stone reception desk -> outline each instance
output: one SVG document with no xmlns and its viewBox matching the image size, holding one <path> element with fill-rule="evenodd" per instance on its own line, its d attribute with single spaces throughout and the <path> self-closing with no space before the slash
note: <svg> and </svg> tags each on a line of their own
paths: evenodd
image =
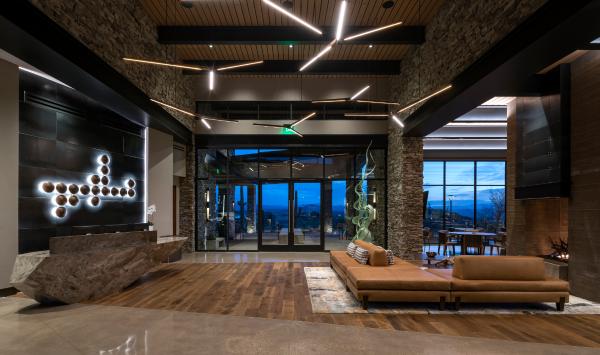
<svg viewBox="0 0 600 355">
<path fill-rule="evenodd" d="M 50 238 L 49 250 L 18 255 L 14 267 L 10 282 L 17 289 L 41 303 L 65 303 L 69 304 L 97 298 L 119 292 L 181 248 L 186 238 L 175 237 L 157 238 L 157 231 L 137 231 L 129 232 L 59 237 Z"/>
</svg>

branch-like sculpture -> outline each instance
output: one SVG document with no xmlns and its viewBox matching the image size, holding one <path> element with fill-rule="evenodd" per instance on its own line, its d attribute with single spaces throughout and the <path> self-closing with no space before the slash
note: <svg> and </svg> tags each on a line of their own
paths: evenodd
<svg viewBox="0 0 600 355">
<path fill-rule="evenodd" d="M 369 168 L 369 157 L 373 161 L 370 151 L 371 144 L 369 144 L 365 156 L 365 162 L 361 169 L 361 179 L 356 185 L 354 189 L 358 199 L 354 202 L 353 206 L 357 213 L 352 219 L 352 223 L 356 226 L 356 233 L 353 240 L 362 240 L 368 242 L 372 242 L 373 239 L 369 227 L 370 223 L 374 220 L 375 214 L 375 210 L 372 206 L 368 204 L 368 192 L 363 190 L 362 185 L 370 175 L 372 175 L 375 169 L 375 165 L 371 168 Z"/>
</svg>

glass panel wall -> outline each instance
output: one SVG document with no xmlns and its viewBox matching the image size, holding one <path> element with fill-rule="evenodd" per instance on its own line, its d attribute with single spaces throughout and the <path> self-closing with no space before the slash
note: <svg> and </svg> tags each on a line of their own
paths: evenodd
<svg viewBox="0 0 600 355">
<path fill-rule="evenodd" d="M 476 228 L 491 232 L 496 232 L 504 228 L 505 218 L 505 161 L 425 161 L 424 166 L 424 197 L 425 205 L 424 226 L 432 229 L 434 238 L 440 229 Z"/>
<path fill-rule="evenodd" d="M 264 246 L 288 246 L 299 245 L 320 247 L 326 250 L 343 250 L 354 235 L 355 229 L 350 219 L 356 214 L 353 204 L 356 199 L 354 187 L 360 176 L 361 168 L 364 164 L 364 148 L 331 148 L 327 147 L 295 148 L 273 148 L 250 147 L 237 149 L 200 148 L 197 152 L 198 171 L 197 190 L 197 250 L 257 250 Z M 375 164 L 375 172 L 361 187 L 369 196 L 369 203 L 376 209 L 376 217 L 370 227 L 376 244 L 386 247 L 386 180 L 386 149 L 372 149 L 373 160 L 369 164 Z M 289 227 L 295 221 L 295 229 L 290 232 Z M 262 244 L 258 243 L 262 234 Z"/>
</svg>

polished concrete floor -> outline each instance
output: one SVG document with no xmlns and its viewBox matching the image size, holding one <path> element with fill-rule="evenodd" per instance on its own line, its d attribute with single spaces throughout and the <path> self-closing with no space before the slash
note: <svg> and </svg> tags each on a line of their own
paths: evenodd
<svg viewBox="0 0 600 355">
<path fill-rule="evenodd" d="M 11 297 L 0 299 L 0 354 L 112 354 L 348 354 L 512 354 L 598 354 L 598 349 L 464 337 L 437 335 L 421 333 L 372 329 L 348 326 L 234 316 L 94 305 L 75 305 L 52 307 L 43 307 L 28 299 Z"/>
</svg>

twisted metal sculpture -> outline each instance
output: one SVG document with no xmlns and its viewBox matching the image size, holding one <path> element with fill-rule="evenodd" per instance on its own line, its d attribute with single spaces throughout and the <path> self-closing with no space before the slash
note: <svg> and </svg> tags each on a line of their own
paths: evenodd
<svg viewBox="0 0 600 355">
<path fill-rule="evenodd" d="M 375 210 L 372 206 L 368 204 L 368 192 L 363 190 L 363 185 L 367 178 L 372 175 L 375 169 L 375 165 L 371 168 L 369 168 L 369 158 L 374 161 L 374 160 L 370 152 L 371 143 L 370 142 L 365 155 L 365 162 L 361 169 L 361 179 L 356 185 L 354 189 L 358 199 L 352 204 L 357 213 L 351 220 L 356 227 L 356 233 L 352 240 L 362 240 L 368 242 L 372 242 L 373 240 L 369 227 L 370 223 L 375 219 Z"/>
</svg>

